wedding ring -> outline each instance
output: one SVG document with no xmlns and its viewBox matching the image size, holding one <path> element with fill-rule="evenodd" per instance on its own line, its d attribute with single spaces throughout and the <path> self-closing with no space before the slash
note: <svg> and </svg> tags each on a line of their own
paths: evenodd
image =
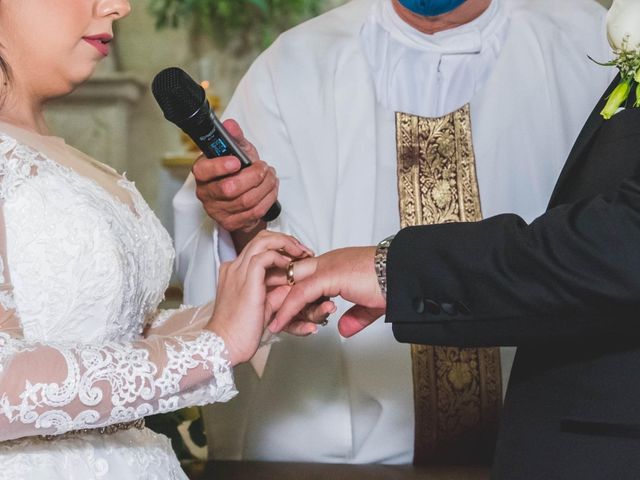
<svg viewBox="0 0 640 480">
<path fill-rule="evenodd" d="M 326 318 L 319 324 L 324 327 L 328 325 L 329 321 L 328 318 Z"/>
<path fill-rule="evenodd" d="M 294 270 L 294 266 L 295 262 L 291 261 L 288 265 L 287 269 L 286 270 L 286 277 L 288 285 L 292 286 L 295 285 Z"/>
</svg>

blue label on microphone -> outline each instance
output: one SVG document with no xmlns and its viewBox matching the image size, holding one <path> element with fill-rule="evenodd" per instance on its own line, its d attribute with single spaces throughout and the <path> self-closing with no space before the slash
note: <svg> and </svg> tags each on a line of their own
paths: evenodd
<svg viewBox="0 0 640 480">
<path fill-rule="evenodd" d="M 210 144 L 211 148 L 215 151 L 217 157 L 218 156 L 223 156 L 227 153 L 228 149 L 228 147 L 226 143 L 221 138 L 217 138 L 214 142 Z"/>
</svg>

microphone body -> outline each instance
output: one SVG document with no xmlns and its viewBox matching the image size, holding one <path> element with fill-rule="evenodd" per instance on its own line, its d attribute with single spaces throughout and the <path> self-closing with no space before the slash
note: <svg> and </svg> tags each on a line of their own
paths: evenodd
<svg viewBox="0 0 640 480">
<path fill-rule="evenodd" d="M 212 110 L 207 99 L 204 89 L 193 80 L 190 76 L 180 69 L 173 67 L 159 72 L 154 79 L 152 87 L 153 93 L 164 114 L 165 118 L 181 128 L 194 142 L 207 158 L 215 158 L 223 156 L 234 156 L 238 158 L 241 164 L 241 169 L 248 167 L 252 163 L 245 153 L 237 145 Z M 262 218 L 266 223 L 275 220 L 281 212 L 281 205 L 276 201 Z"/>
</svg>

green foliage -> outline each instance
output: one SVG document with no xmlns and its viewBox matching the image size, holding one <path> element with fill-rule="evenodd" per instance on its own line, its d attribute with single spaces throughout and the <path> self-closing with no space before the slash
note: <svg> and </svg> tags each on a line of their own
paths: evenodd
<svg viewBox="0 0 640 480">
<path fill-rule="evenodd" d="M 157 28 L 176 27 L 186 24 L 192 25 L 197 31 L 209 34 L 217 45 L 225 48 L 231 41 L 241 49 L 256 48 L 266 48 L 279 33 L 302 21 L 319 13 L 324 0 L 149 0 L 149 9 L 156 19 Z"/>
<path fill-rule="evenodd" d="M 199 407 L 189 407 L 183 409 L 163 414 L 159 414 L 146 417 L 145 422 L 146 427 L 158 433 L 165 434 L 171 441 L 172 447 L 179 460 L 183 461 L 196 459 L 185 444 L 178 428 L 181 424 L 189 422 L 188 433 L 191 440 L 197 447 L 205 447 L 207 444 L 203 420 Z"/>
</svg>

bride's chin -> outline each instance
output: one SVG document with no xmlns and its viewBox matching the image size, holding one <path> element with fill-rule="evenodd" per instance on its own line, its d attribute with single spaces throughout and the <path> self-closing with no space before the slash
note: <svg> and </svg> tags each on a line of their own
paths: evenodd
<svg viewBox="0 0 640 480">
<path fill-rule="evenodd" d="M 75 63 L 72 68 L 69 69 L 66 74 L 66 80 L 75 88 L 88 80 L 95 72 L 99 63 L 102 61 L 103 57 L 98 58 L 84 59 Z"/>
<path fill-rule="evenodd" d="M 73 90 L 91 78 L 95 72 L 98 62 L 91 64 L 91 67 L 83 69 L 82 71 L 78 71 L 70 80 L 71 90 Z"/>
<path fill-rule="evenodd" d="M 95 70 L 95 65 L 94 68 L 88 69 L 86 71 L 76 72 L 71 76 L 63 81 L 57 82 L 55 84 L 50 84 L 47 92 L 46 93 L 46 97 L 51 98 L 56 98 L 63 97 L 73 92 L 77 88 L 91 78 Z"/>
</svg>

